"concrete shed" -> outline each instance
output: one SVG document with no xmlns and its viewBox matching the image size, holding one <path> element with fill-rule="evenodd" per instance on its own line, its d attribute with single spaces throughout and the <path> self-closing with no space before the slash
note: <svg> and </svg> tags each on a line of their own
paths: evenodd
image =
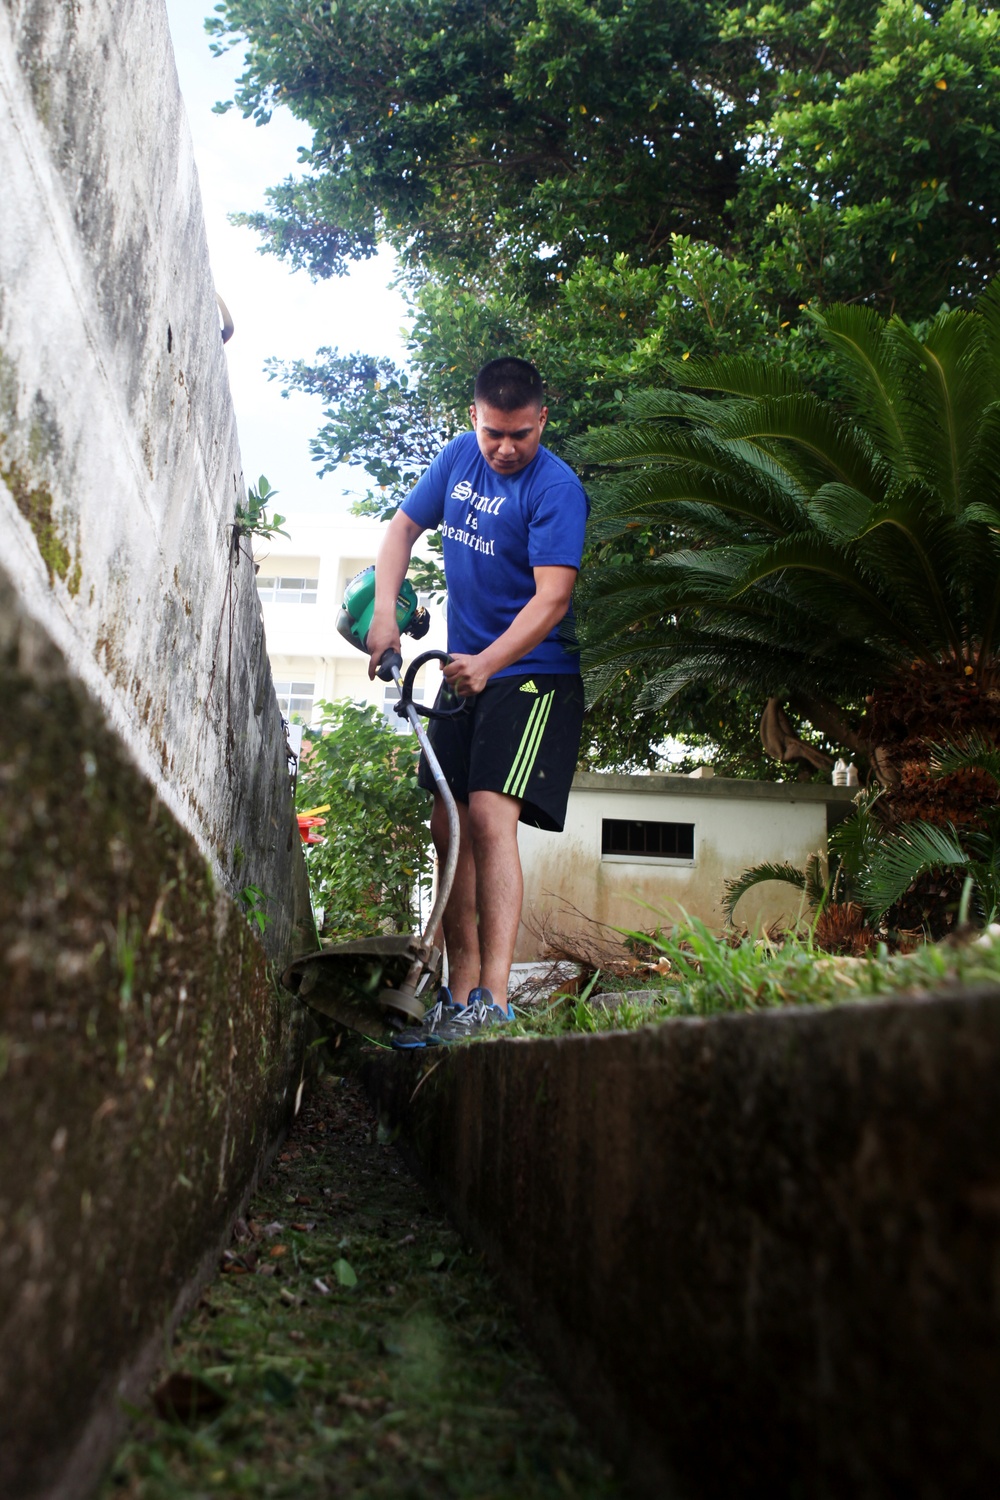
<svg viewBox="0 0 1000 1500">
<path fill-rule="evenodd" d="M 525 880 L 523 915 L 515 958 L 525 962 L 540 957 L 540 933 L 550 926 L 565 934 L 590 930 L 594 921 L 618 928 L 647 930 L 661 923 L 676 921 L 683 911 L 713 926 L 722 926 L 724 883 L 753 865 L 769 861 L 803 867 L 810 854 L 825 849 L 828 829 L 848 815 L 857 789 L 798 782 L 772 783 L 698 775 L 619 775 L 579 772 L 573 782 L 564 834 L 557 835 L 521 826 L 519 840 Z M 737 920 L 752 926 L 797 914 L 800 903 L 792 886 L 770 881 L 747 894 L 737 907 Z"/>
</svg>

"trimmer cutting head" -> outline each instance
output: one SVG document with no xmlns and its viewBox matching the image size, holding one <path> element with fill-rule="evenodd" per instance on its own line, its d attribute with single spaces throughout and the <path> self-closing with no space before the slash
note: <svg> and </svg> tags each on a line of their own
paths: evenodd
<svg viewBox="0 0 1000 1500">
<path fill-rule="evenodd" d="M 351 1029 L 373 1036 L 389 1035 L 400 1026 L 420 1021 L 426 1008 L 419 995 L 432 993 L 440 970 L 441 955 L 435 947 L 426 952 L 419 935 L 405 934 L 367 938 L 328 947 L 295 960 L 282 975 L 282 984 L 316 1012 Z"/>
</svg>

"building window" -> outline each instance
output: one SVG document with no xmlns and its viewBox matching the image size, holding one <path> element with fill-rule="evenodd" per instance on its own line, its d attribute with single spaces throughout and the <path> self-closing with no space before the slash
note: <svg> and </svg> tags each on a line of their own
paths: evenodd
<svg viewBox="0 0 1000 1500">
<path fill-rule="evenodd" d="M 313 682 L 291 681 L 274 681 L 274 687 L 279 707 L 283 716 L 290 721 L 295 720 L 308 722 L 311 717 L 314 700 L 315 686 Z"/>
<path fill-rule="evenodd" d="M 261 603 L 315 604 L 317 599 L 318 578 L 292 577 L 280 577 L 262 578 L 258 577 L 257 584 Z"/>
<path fill-rule="evenodd" d="M 694 861 L 694 824 L 687 823 L 629 820 L 602 819 L 602 858 L 619 859 L 663 860 Z"/>
</svg>

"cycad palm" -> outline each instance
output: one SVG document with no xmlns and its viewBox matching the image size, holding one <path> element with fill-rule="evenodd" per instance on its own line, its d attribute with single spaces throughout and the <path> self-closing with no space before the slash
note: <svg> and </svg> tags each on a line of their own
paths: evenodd
<svg viewBox="0 0 1000 1500">
<path fill-rule="evenodd" d="M 915 721 L 889 723 L 908 694 L 946 703 L 949 722 L 919 728 L 920 735 L 954 727 L 991 734 L 1000 720 L 994 696 L 1000 623 L 1000 295 L 991 289 L 976 312 L 941 313 L 921 343 L 906 326 L 859 307 L 834 307 L 818 320 L 851 398 L 846 414 L 801 388 L 780 364 L 741 358 L 673 362 L 675 379 L 700 391 L 653 391 L 633 398 L 622 426 L 588 435 L 580 455 L 611 470 L 598 501 L 597 525 L 605 537 L 636 529 L 652 531 L 651 557 L 592 574 L 586 596 L 591 685 L 597 693 L 628 670 L 645 678 L 645 704 L 664 703 L 688 681 L 704 680 L 791 702 L 837 741 L 870 750 L 881 778 L 898 785 Z M 865 723 L 848 727 L 843 707 L 870 696 Z"/>
</svg>

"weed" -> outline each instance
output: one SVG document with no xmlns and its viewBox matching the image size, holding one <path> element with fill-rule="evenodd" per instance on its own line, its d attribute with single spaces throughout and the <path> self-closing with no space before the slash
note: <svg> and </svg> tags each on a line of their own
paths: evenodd
<svg viewBox="0 0 1000 1500">
<path fill-rule="evenodd" d="M 258 933 L 263 934 L 271 919 L 266 910 L 268 898 L 259 886 L 251 884 L 242 889 L 240 896 L 248 922 L 257 929 Z"/>
<path fill-rule="evenodd" d="M 857 958 L 834 957 L 814 947 L 810 933 L 777 941 L 749 936 L 738 941 L 715 934 L 699 919 L 690 918 L 670 934 L 641 935 L 641 941 L 660 957 L 640 992 L 635 977 L 607 981 L 603 996 L 592 1000 L 597 974 L 581 997 L 558 993 L 541 1007 L 523 1007 L 505 1035 L 542 1035 L 632 1028 L 681 1016 L 703 1016 L 725 1012 L 748 1012 L 793 1005 L 826 1005 L 934 990 L 950 984 L 1000 983 L 1000 924 L 992 924 L 981 934 L 922 945 L 910 954 L 890 954 L 883 943 Z M 627 934 L 638 942 L 640 934 Z"/>
<path fill-rule="evenodd" d="M 257 536 L 265 540 L 271 540 L 276 536 L 288 537 L 288 533 L 281 528 L 285 518 L 276 512 L 268 520 L 267 507 L 279 492 L 271 487 L 266 477 L 262 473 L 258 479 L 256 487 L 251 486 L 248 491 L 246 505 L 237 504 L 236 525 L 241 534 Z"/>
</svg>

